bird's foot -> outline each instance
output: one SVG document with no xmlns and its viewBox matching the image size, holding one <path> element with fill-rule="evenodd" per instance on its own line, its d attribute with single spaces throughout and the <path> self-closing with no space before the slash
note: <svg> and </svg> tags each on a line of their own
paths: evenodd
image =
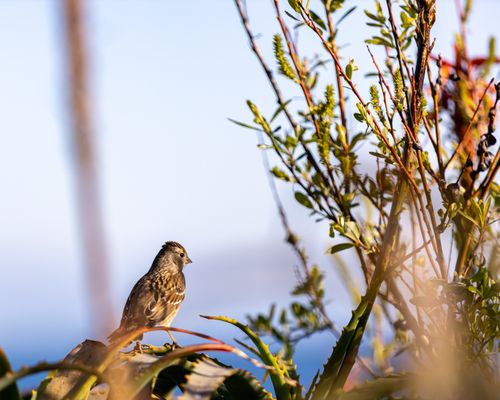
<svg viewBox="0 0 500 400">
<path fill-rule="evenodd" d="M 143 350 L 147 350 L 151 347 L 148 345 L 143 345 L 138 341 L 137 341 L 133 350 L 135 352 L 141 354 L 143 353 Z"/>
<path fill-rule="evenodd" d="M 180 348 L 182 348 L 181 344 L 180 346 L 176 341 L 174 341 L 171 343 L 166 342 L 164 345 L 164 347 L 171 350 L 171 351 Z"/>
</svg>

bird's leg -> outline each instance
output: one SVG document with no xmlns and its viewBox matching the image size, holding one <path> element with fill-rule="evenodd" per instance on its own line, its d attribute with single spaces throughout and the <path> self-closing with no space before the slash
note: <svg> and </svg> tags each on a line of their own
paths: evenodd
<svg viewBox="0 0 500 400">
<path fill-rule="evenodd" d="M 136 341 L 135 344 L 134 351 L 137 352 L 142 353 L 142 347 L 139 341 Z"/>
<path fill-rule="evenodd" d="M 136 343 L 134 349 L 135 352 L 140 352 L 138 353 L 142 354 L 142 344 L 141 346 L 140 341 L 136 341 Z"/>
<path fill-rule="evenodd" d="M 183 347 L 179 345 L 175 339 L 172 333 L 168 330 L 167 332 L 170 337 L 172 341 L 172 346 L 171 344 L 172 349 L 173 349 L 181 347 Z"/>
</svg>

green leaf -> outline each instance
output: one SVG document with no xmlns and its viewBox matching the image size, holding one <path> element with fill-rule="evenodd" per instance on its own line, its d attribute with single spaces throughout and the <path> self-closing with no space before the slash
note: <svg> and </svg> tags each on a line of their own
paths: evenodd
<svg viewBox="0 0 500 400">
<path fill-rule="evenodd" d="M 379 23 L 369 22 L 367 23 L 366 24 L 366 25 L 371 27 L 382 28 L 383 26 L 383 25 Z"/>
<path fill-rule="evenodd" d="M 288 2 L 291 8 L 298 13 L 302 12 L 301 11 L 300 5 L 299 5 L 301 0 L 288 0 Z"/>
<path fill-rule="evenodd" d="M 303 281 L 299 282 L 292 292 L 293 295 L 305 295 L 313 293 L 321 293 L 323 290 L 324 282 L 324 276 L 320 269 L 314 264 Z"/>
<path fill-rule="evenodd" d="M 357 224 L 353 221 L 348 221 L 344 223 L 345 230 L 344 235 L 354 241 L 359 241 L 360 236 L 360 232 Z"/>
<path fill-rule="evenodd" d="M 351 79 L 354 71 L 358 70 L 358 67 L 354 64 L 354 60 L 352 58 L 346 66 L 345 71 L 348 78 Z"/>
<path fill-rule="evenodd" d="M 463 211 L 459 210 L 458 209 L 458 213 L 463 217 L 473 224 L 478 227 L 480 227 L 479 223 L 473 218 L 470 216 L 464 213 Z"/>
<path fill-rule="evenodd" d="M 387 159 L 387 156 L 377 152 L 371 151 L 370 150 L 369 154 L 374 156 L 375 157 L 382 159 Z"/>
<path fill-rule="evenodd" d="M 289 99 L 278 108 L 273 115 L 270 120 L 271 124 L 279 114 L 291 103 L 292 99 Z"/>
<path fill-rule="evenodd" d="M 132 398 L 135 396 L 164 370 L 168 367 L 173 365 L 180 360 L 193 355 L 200 357 L 197 353 L 216 351 L 226 352 L 230 352 L 248 360 L 248 356 L 240 350 L 226 344 L 220 343 L 202 343 L 188 346 L 172 350 L 162 357 L 158 357 L 155 361 L 151 362 L 147 368 L 143 368 L 140 374 L 136 374 L 135 380 L 128 382 L 128 390 L 127 394 Z M 226 371 L 218 370 L 218 372 L 226 377 L 237 372 L 237 370 Z M 216 382 L 210 382 L 204 381 L 201 383 L 214 386 L 221 380 L 216 380 Z M 213 367 L 213 358 L 209 363 Z M 116 398 L 125 398 L 119 396 Z M 215 366 L 212 370 L 214 372 Z"/>
<path fill-rule="evenodd" d="M 263 388 L 260 382 L 252 375 L 248 372 L 240 369 L 236 373 L 228 377 L 224 382 L 224 388 L 227 388 L 228 396 L 223 392 L 222 398 L 235 399 L 262 400 L 272 400 L 272 395 L 265 390 Z"/>
<path fill-rule="evenodd" d="M 372 20 L 377 22 L 383 25 L 386 19 L 384 15 L 375 15 L 366 10 L 364 10 L 365 15 L 369 17 Z"/>
<path fill-rule="evenodd" d="M 291 380 L 287 368 L 281 364 L 278 358 L 273 355 L 269 349 L 268 345 L 263 342 L 257 334 L 248 327 L 248 325 L 243 324 L 236 320 L 223 316 L 202 316 L 203 318 L 222 321 L 230 324 L 238 328 L 246 334 L 256 347 L 263 362 L 271 368 L 269 372 L 274 389 L 278 400 L 286 400 L 290 399 L 291 387 L 290 388 Z"/>
<path fill-rule="evenodd" d="M 291 177 L 285 172 L 278 167 L 276 166 L 272 168 L 271 173 L 277 178 L 285 181 L 290 182 L 292 181 Z"/>
<path fill-rule="evenodd" d="M 309 388 L 304 397 L 305 400 L 310 400 L 312 397 L 313 391 L 316 387 L 318 378 L 319 378 L 320 370 L 318 370 L 314 376 L 312 380 Z"/>
<path fill-rule="evenodd" d="M 294 16 L 289 12 L 285 10 L 285 14 L 289 16 L 292 19 L 298 22 L 302 22 L 299 19 Z"/>
<path fill-rule="evenodd" d="M 476 294 L 480 294 L 480 291 L 475 287 L 471 285 L 470 284 L 467 288 L 467 290 L 471 293 Z"/>
<path fill-rule="evenodd" d="M 242 385 L 246 383 L 245 399 L 254 400 L 259 400 L 265 396 L 263 389 L 251 375 L 239 369 L 231 368 L 222 365 L 209 357 L 203 357 L 193 363 L 193 367 L 185 377 L 186 381 L 182 386 L 183 390 L 182 400 L 210 400 L 221 386 L 232 377 L 240 374 L 241 380 L 223 388 L 223 392 L 227 392 L 227 398 L 238 398 L 238 393 L 242 390 Z"/>
<path fill-rule="evenodd" d="M 330 12 L 334 12 L 342 8 L 346 0 L 329 0 L 328 2 L 327 0 L 326 3 L 330 5 L 329 10 Z"/>
<path fill-rule="evenodd" d="M 355 245 L 352 243 L 340 243 L 342 244 L 338 244 L 330 248 L 329 252 L 330 254 L 334 254 L 339 252 L 353 247 Z"/>
<path fill-rule="evenodd" d="M 310 10 L 309 11 L 311 18 L 314 22 L 317 25 L 324 30 L 328 29 L 327 28 L 324 22 L 314 11 Z"/>
<path fill-rule="evenodd" d="M 247 100 L 247 104 L 250 110 L 254 116 L 254 122 L 261 126 L 263 131 L 267 134 L 271 136 L 272 132 L 270 125 L 262 115 L 259 110 L 257 106 L 249 100 Z"/>
<path fill-rule="evenodd" d="M 496 40 L 494 36 L 493 36 L 489 38 L 488 47 L 488 56 L 483 68 L 482 75 L 483 78 L 485 78 L 490 74 L 491 68 L 495 61 L 497 52 L 496 51 Z"/>
<path fill-rule="evenodd" d="M 233 123 L 248 129 L 250 129 L 261 132 L 262 130 L 262 129 L 255 127 L 239 121 L 228 118 L 229 121 Z"/>
<path fill-rule="evenodd" d="M 302 205 L 307 208 L 313 209 L 313 205 L 308 196 L 301 192 L 295 192 L 295 194 L 294 195 L 296 200 Z"/>
<path fill-rule="evenodd" d="M 354 113 L 353 115 L 356 120 L 360 122 L 364 122 L 365 120 L 362 114 L 358 113 Z"/>
<path fill-rule="evenodd" d="M 289 149 L 293 149 L 297 146 L 298 142 L 298 140 L 297 138 L 293 136 L 287 135 L 285 139 L 285 146 Z"/>
<path fill-rule="evenodd" d="M 407 28 L 412 27 L 415 23 L 415 19 L 411 18 L 406 12 L 402 11 L 400 14 L 401 19 L 403 28 Z"/>
<path fill-rule="evenodd" d="M 337 27 L 343 20 L 353 12 L 356 10 L 357 6 L 354 6 L 351 8 L 345 13 L 340 17 L 336 24 Z"/>
<path fill-rule="evenodd" d="M 347 65 L 345 69 L 346 74 L 349 79 L 352 79 L 353 68 L 351 64 L 350 63 L 348 64 Z"/>
<path fill-rule="evenodd" d="M 378 45 L 382 45 L 387 47 L 394 48 L 394 47 L 393 43 L 389 40 L 385 38 L 378 36 L 376 36 L 371 39 L 366 40 L 365 42 L 368 44 Z"/>
<path fill-rule="evenodd" d="M 323 400 L 336 397 L 333 396 L 336 391 L 342 388 L 350 372 L 359 349 L 360 343 L 366 329 L 367 322 L 369 317 L 382 280 L 377 280 L 371 284 L 366 293 L 361 299 L 357 307 L 353 310 L 351 319 L 347 325 L 345 325 L 343 331 L 322 371 L 319 381 L 313 392 L 312 400 Z"/>
</svg>

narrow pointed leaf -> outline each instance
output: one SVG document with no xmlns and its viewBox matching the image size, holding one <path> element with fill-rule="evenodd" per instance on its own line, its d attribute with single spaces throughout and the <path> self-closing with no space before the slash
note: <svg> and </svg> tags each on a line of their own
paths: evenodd
<svg viewBox="0 0 500 400">
<path fill-rule="evenodd" d="M 247 325 L 243 324 L 236 320 L 222 316 L 201 316 L 204 318 L 226 322 L 238 328 L 246 334 L 254 344 L 259 353 L 262 360 L 265 364 L 273 368 L 268 371 L 278 400 L 286 399 L 287 400 L 291 398 L 291 389 L 290 385 L 291 381 L 290 377 L 286 368 L 280 364 L 279 360 L 273 355 L 269 349 L 268 345 L 263 342 L 256 333 L 251 330 Z"/>
</svg>

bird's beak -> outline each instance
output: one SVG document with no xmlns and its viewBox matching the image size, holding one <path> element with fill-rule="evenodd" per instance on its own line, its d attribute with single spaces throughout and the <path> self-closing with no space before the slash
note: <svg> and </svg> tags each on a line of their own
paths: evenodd
<svg viewBox="0 0 500 400">
<path fill-rule="evenodd" d="M 188 257 L 187 256 L 186 264 L 188 264 L 192 263 L 192 260 Z"/>
</svg>

